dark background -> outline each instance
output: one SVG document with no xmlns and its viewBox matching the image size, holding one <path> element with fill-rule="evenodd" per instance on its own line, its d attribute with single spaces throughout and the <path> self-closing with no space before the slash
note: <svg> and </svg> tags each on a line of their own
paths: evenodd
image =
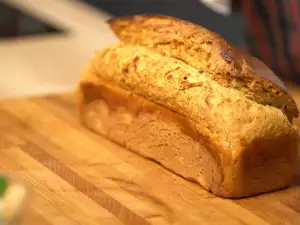
<svg viewBox="0 0 300 225">
<path fill-rule="evenodd" d="M 162 14 L 174 16 L 199 24 L 222 35 L 227 40 L 239 46 L 243 45 L 243 22 L 241 17 L 238 13 L 234 13 L 230 16 L 223 16 L 214 12 L 202 4 L 197 0 L 82 0 L 94 7 L 105 11 L 114 16 L 120 16 L 124 15 L 149 13 L 154 14 Z M 56 28 L 42 22 L 37 19 L 23 13 L 0 2 L 0 38 L 10 38 L 18 36 L 24 36 L 60 32 Z"/>
<path fill-rule="evenodd" d="M 13 38 L 13 37 L 24 36 L 47 34 L 60 32 L 59 30 L 49 25 L 44 23 L 36 18 L 35 18 L 7 5 L 4 3 L 0 2 L 0 39 Z"/>
<path fill-rule="evenodd" d="M 231 42 L 239 46 L 243 44 L 243 23 L 242 18 L 239 14 L 235 12 L 230 16 L 223 16 L 214 12 L 210 9 L 205 6 L 197 0 L 86 0 L 84 1 L 111 14 L 117 16 L 132 14 L 151 13 L 165 14 L 166 15 L 175 16 L 201 25 L 220 34 L 221 35 L 230 42 Z"/>
</svg>

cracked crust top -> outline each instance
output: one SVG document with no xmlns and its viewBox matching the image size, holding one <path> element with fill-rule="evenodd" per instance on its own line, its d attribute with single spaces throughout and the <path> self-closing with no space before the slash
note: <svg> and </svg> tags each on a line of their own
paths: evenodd
<svg viewBox="0 0 300 225">
<path fill-rule="evenodd" d="M 223 86 L 237 89 L 243 92 L 249 98 L 261 104 L 274 106 L 281 109 L 287 116 L 291 120 L 299 115 L 298 109 L 294 100 L 288 93 L 283 84 L 269 68 L 264 63 L 231 45 L 220 36 L 213 32 L 193 23 L 168 16 L 158 15 L 136 15 L 116 18 L 109 21 L 110 26 L 116 34 L 123 42 L 147 47 L 167 56 L 179 59 L 201 71 L 202 71 Z"/>
</svg>

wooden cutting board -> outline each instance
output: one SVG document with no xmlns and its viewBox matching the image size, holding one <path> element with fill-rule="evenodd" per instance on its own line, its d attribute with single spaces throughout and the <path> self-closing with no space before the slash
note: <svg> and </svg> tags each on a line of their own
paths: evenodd
<svg viewBox="0 0 300 225">
<path fill-rule="evenodd" d="M 216 197 L 195 184 L 189 182 L 173 174 L 152 161 L 147 160 L 96 135 L 81 126 L 77 119 L 77 112 L 74 95 L 64 95 L 5 101 L 0 103 L 0 171 L 21 177 L 29 183 L 35 190 L 34 197 L 30 208 L 26 215 L 25 224 L 53 224 L 57 225 L 82 224 L 112 225 L 127 224 L 134 225 L 163 224 L 180 224 L 184 225 L 201 224 L 231 225 L 244 224 L 255 225 L 300 224 L 300 175 L 296 174 L 293 186 L 284 190 L 259 196 L 237 200 L 227 200 Z"/>
</svg>

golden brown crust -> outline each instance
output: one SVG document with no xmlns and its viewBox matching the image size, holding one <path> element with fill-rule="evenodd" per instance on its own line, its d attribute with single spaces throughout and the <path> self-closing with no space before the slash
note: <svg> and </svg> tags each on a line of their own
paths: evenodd
<svg viewBox="0 0 300 225">
<path fill-rule="evenodd" d="M 163 16 L 154 18 L 156 26 L 153 31 L 152 19 L 140 18 L 146 23 L 150 23 L 150 32 L 146 26 L 137 33 L 137 25 L 123 19 L 115 23 L 116 29 L 124 22 L 130 27 L 124 30 L 120 29 L 121 37 L 137 38 L 137 40 L 126 41 L 99 51 L 84 72 L 78 87 L 81 120 L 85 126 L 123 146 L 142 155 L 155 160 L 176 173 L 199 183 L 205 188 L 222 197 L 241 197 L 283 188 L 290 183 L 297 153 L 298 141 L 297 129 L 292 120 L 298 113 L 290 96 L 279 85 L 257 76 L 257 68 L 261 66 L 263 71 L 267 70 L 264 65 L 254 59 L 247 61 L 248 54 L 241 59 L 236 59 L 231 55 L 237 53 L 229 46 L 230 51 L 221 56 L 221 40 L 203 28 Z M 167 37 L 172 40 L 164 45 L 158 45 Z M 195 50 L 200 42 L 204 40 L 199 51 Z M 173 32 L 169 35 L 165 31 L 171 28 Z"/>
<path fill-rule="evenodd" d="M 119 87 L 101 80 L 94 69 L 90 67 L 86 71 L 79 84 L 78 93 L 79 93 L 81 121 L 88 128 L 135 152 L 160 163 L 172 171 L 192 181 L 199 183 L 206 189 L 221 197 L 230 198 L 243 197 L 286 187 L 291 182 L 292 172 L 295 163 L 297 143 L 297 135 L 275 136 L 268 139 L 257 140 L 244 147 L 240 155 L 234 156 L 232 151 L 224 149 L 216 142 L 197 130 L 195 121 L 191 121 L 188 117 L 183 116 L 149 100 Z"/>
<path fill-rule="evenodd" d="M 236 151 L 240 151 L 240 145 L 237 139 L 244 138 L 249 142 L 253 139 L 261 138 L 281 134 L 288 133 L 294 130 L 294 126 L 290 123 L 280 109 L 270 106 L 262 105 L 245 97 L 243 93 L 234 89 L 224 87 L 206 75 L 206 71 L 201 73 L 195 68 L 188 65 L 180 60 L 161 55 L 144 47 L 126 44 L 119 44 L 107 48 L 97 53 L 92 63 L 94 72 L 97 74 L 98 78 L 112 83 L 164 106 L 187 117 L 196 121 L 200 130 L 213 138 L 217 139 L 224 147 Z"/>
<path fill-rule="evenodd" d="M 180 59 L 200 70 L 206 72 L 206 74 L 223 86 L 237 89 L 243 92 L 247 97 L 256 101 L 262 104 L 274 106 L 283 110 L 287 115 L 291 119 L 298 116 L 299 112 L 294 100 L 286 91 L 283 84 L 267 66 L 257 59 L 245 53 L 231 45 L 220 36 L 198 25 L 169 16 L 157 15 L 137 15 L 117 18 L 109 21 L 111 26 L 114 31 L 123 42 L 145 46 L 153 49 L 164 55 Z"/>
</svg>

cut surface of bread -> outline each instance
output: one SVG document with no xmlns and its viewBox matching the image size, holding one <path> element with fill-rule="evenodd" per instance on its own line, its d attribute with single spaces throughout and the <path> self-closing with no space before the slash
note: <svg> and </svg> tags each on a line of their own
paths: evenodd
<svg viewBox="0 0 300 225">
<path fill-rule="evenodd" d="M 292 110 L 287 113 L 275 104 L 263 104 L 248 96 L 245 91 L 222 84 L 214 79 L 209 73 L 181 60 L 159 52 L 146 46 L 123 42 L 98 52 L 95 57 L 85 70 L 79 83 L 78 90 L 80 103 L 81 121 L 85 126 L 123 146 L 146 157 L 153 159 L 174 172 L 188 179 L 199 183 L 206 189 L 219 196 L 226 197 L 242 197 L 279 189 L 285 187 L 290 184 L 297 154 L 298 140 L 297 128 L 291 121 L 298 114 Z M 291 100 L 285 104 L 293 105 Z"/>
</svg>

